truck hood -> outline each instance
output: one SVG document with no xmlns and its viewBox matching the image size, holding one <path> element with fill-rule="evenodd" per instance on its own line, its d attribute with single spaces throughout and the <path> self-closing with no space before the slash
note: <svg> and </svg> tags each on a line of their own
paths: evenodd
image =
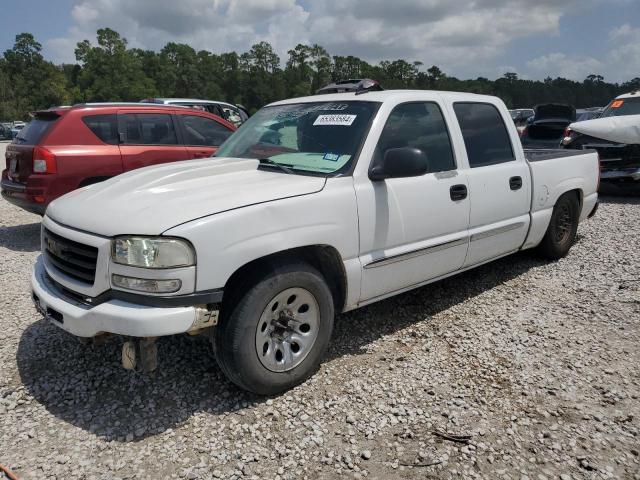
<svg viewBox="0 0 640 480">
<path fill-rule="evenodd" d="M 261 203 L 318 192 L 324 187 L 326 179 L 321 177 L 298 175 L 260 169 L 258 160 L 229 158 L 213 159 L 184 161 L 138 169 L 97 184 L 84 187 L 69 193 L 52 202 L 47 208 L 46 215 L 58 223 L 81 230 L 109 237 L 125 234 L 157 235 L 177 225 L 203 217 L 230 210 Z"/>
<path fill-rule="evenodd" d="M 640 115 L 630 115 L 626 116 L 608 117 L 572 123 L 569 128 L 579 133 L 621 144 L 640 144 Z"/>
</svg>

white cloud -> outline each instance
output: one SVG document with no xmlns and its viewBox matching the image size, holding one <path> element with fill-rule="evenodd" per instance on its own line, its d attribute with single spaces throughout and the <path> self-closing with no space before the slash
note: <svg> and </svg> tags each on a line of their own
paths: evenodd
<svg viewBox="0 0 640 480">
<path fill-rule="evenodd" d="M 554 77 L 558 76 L 571 79 L 582 80 L 590 74 L 603 74 L 606 67 L 602 62 L 594 58 L 586 56 L 573 56 L 558 52 L 554 52 L 531 60 L 526 63 L 527 67 L 537 73 L 537 77 Z"/>
<path fill-rule="evenodd" d="M 491 78 L 503 74 L 502 57 L 510 43 L 516 38 L 558 35 L 562 16 L 576 7 L 585 8 L 603 0 L 535 0 L 340 0 L 204 0 L 77 0 L 72 10 L 73 25 L 63 36 L 44 42 L 49 54 L 57 61 L 73 61 L 75 44 L 84 39 L 94 41 L 97 28 L 111 27 L 128 39 L 130 46 L 158 50 L 169 41 L 187 43 L 197 49 L 205 49 L 218 53 L 234 50 L 240 52 L 247 51 L 253 44 L 263 40 L 273 44 L 284 65 L 287 50 L 299 43 L 318 43 L 335 55 L 356 55 L 370 62 L 399 58 L 422 61 L 426 67 L 436 63 L 447 73 L 464 77 L 483 75 Z M 576 58 L 560 52 L 551 53 L 532 59 L 521 69 L 513 68 L 521 77 L 542 78 L 547 75 L 580 79 L 615 62 L 621 72 L 619 78 L 633 76 L 632 68 L 639 66 L 640 30 L 624 24 L 610 34 L 611 60 L 606 62 L 587 56 Z M 625 63 L 625 59 L 633 59 L 635 63 Z"/>
<path fill-rule="evenodd" d="M 159 50 L 168 42 L 188 43 L 196 49 L 205 49 L 218 53 L 232 50 L 246 51 L 255 43 L 262 40 L 270 41 L 279 52 L 286 52 L 296 38 L 303 34 L 308 13 L 293 0 L 182 0 L 178 2 L 174 0 L 78 0 L 71 13 L 75 23 L 64 36 L 51 39 L 45 43 L 55 61 L 74 62 L 74 49 L 77 42 L 87 39 L 95 43 L 96 29 L 107 27 L 114 29 L 127 39 L 131 47 Z"/>
<path fill-rule="evenodd" d="M 613 47 L 607 56 L 608 62 L 611 66 L 611 71 L 618 80 L 628 80 L 636 77 L 640 77 L 640 28 L 633 28 L 629 24 L 625 24 L 611 31 L 609 37 Z"/>
<path fill-rule="evenodd" d="M 560 76 L 576 80 L 582 80 L 590 74 L 602 75 L 606 81 L 621 82 L 640 76 L 640 28 L 634 28 L 628 24 L 624 24 L 610 31 L 608 36 L 609 42 L 609 50 L 600 60 L 589 56 L 570 55 L 559 52 L 550 53 L 525 62 L 527 67 L 537 78 L 549 76 Z"/>
<path fill-rule="evenodd" d="M 540 33 L 551 34 L 557 33 L 562 14 L 573 2 L 560 2 L 550 1 L 532 2 L 524 0 L 501 1 L 491 0 L 471 2 L 464 0 L 437 1 L 433 0 L 391 3 L 387 0 L 342 0 L 337 8 L 332 0 L 314 0 L 308 27 L 311 37 L 331 51 L 338 54 L 354 53 L 370 61 L 402 57 L 412 60 L 419 60 L 428 65 L 437 64 L 449 73 L 461 69 L 469 71 L 487 61 L 497 58 L 514 38 Z"/>
</svg>

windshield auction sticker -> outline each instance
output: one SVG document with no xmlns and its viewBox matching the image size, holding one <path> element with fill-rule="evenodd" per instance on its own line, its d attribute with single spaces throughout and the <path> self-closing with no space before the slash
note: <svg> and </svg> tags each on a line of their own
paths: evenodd
<svg viewBox="0 0 640 480">
<path fill-rule="evenodd" d="M 338 114 L 324 114 L 317 117 L 313 124 L 315 126 L 351 126 L 358 115 Z"/>
</svg>

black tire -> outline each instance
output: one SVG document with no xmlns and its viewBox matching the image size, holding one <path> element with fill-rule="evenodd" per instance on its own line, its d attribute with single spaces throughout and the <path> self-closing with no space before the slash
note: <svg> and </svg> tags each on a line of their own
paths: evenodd
<svg viewBox="0 0 640 480">
<path fill-rule="evenodd" d="M 226 377 L 240 387 L 251 392 L 261 395 L 275 395 L 286 391 L 303 382 L 316 372 L 326 351 L 331 336 L 334 319 L 334 305 L 331 292 L 323 277 L 316 269 L 305 263 L 292 263 L 276 267 L 266 274 L 247 283 L 250 287 L 223 311 L 213 336 L 214 348 L 218 363 Z M 256 344 L 256 332 L 261 315 L 271 300 L 280 293 L 291 288 L 303 288 L 312 294 L 317 303 L 319 311 L 319 326 L 317 336 L 308 353 L 302 362 L 288 371 L 276 372 L 267 369 L 259 359 Z"/>
<path fill-rule="evenodd" d="M 552 260 L 556 260 L 566 256 L 575 241 L 579 219 L 579 203 L 576 195 L 572 192 L 568 192 L 561 196 L 554 207 L 548 228 L 538 248 L 538 252 L 545 258 Z"/>
</svg>

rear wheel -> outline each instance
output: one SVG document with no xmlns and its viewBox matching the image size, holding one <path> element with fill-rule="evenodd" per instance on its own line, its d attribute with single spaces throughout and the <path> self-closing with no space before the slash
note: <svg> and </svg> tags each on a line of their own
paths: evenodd
<svg viewBox="0 0 640 480">
<path fill-rule="evenodd" d="M 285 391 L 303 382 L 316 371 L 326 350 L 333 326 L 334 310 L 332 295 L 323 277 L 316 269 L 305 263 L 297 263 L 278 267 L 261 278 L 249 283 L 253 285 L 241 298 L 223 312 L 220 322 L 216 328 L 214 338 L 217 360 L 226 377 L 242 388 L 261 395 L 274 395 Z"/>
<path fill-rule="evenodd" d="M 578 226 L 579 214 L 579 203 L 576 195 L 572 192 L 568 192 L 561 196 L 554 207 L 548 228 L 543 239 L 538 248 L 539 253 L 546 258 L 554 260 L 566 256 L 575 241 Z"/>
</svg>

